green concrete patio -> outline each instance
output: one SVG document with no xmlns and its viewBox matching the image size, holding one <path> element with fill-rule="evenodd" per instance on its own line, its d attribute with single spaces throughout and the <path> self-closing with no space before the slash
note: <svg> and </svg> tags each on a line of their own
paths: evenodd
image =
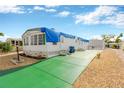
<svg viewBox="0 0 124 93">
<path fill-rule="evenodd" d="M 86 69 L 86 68 L 91 61 L 96 55 L 96 54 L 101 51 L 98 50 L 88 50 L 81 52 L 77 52 L 71 55 L 65 56 L 61 56 L 53 57 L 38 63 L 33 65 L 19 70 L 11 73 L 5 74 L 7 75 L 0 76 L 0 87 L 13 88 L 19 88 L 17 87 L 24 88 L 33 88 L 31 87 L 38 88 L 51 88 L 62 87 L 60 88 L 69 87 L 74 87 L 72 86 L 75 81 L 84 69 Z"/>
</svg>

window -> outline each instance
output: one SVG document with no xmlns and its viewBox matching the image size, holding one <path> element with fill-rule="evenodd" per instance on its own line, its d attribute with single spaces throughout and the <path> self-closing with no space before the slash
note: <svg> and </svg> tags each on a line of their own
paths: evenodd
<svg viewBox="0 0 124 93">
<path fill-rule="evenodd" d="M 37 35 L 34 35 L 34 45 L 37 45 Z"/>
<path fill-rule="evenodd" d="M 24 45 L 29 45 L 29 39 L 30 38 L 26 37 L 24 39 Z"/>
<path fill-rule="evenodd" d="M 20 42 L 20 46 L 22 46 L 22 41 L 18 41 Z"/>
<path fill-rule="evenodd" d="M 57 45 L 57 42 L 53 42 L 53 45 Z"/>
<path fill-rule="evenodd" d="M 35 36 L 31 36 L 31 45 L 33 45 L 33 37 Z"/>
<path fill-rule="evenodd" d="M 40 34 L 39 37 L 39 43 L 38 41 L 39 45 L 45 45 L 45 34 Z"/>
<path fill-rule="evenodd" d="M 45 34 L 43 34 L 43 45 L 45 45 L 46 39 Z"/>
<path fill-rule="evenodd" d="M 26 37 L 26 45 L 29 45 L 29 39 L 30 38 Z"/>
<path fill-rule="evenodd" d="M 45 40 L 45 34 L 32 35 L 30 38 L 31 39 L 30 45 L 44 45 L 46 40 Z M 25 37 L 24 42 L 26 42 L 27 45 L 27 41 Z M 25 44 L 25 43 L 24 43 Z"/>
<path fill-rule="evenodd" d="M 18 44 L 19 46 L 19 42 L 17 41 L 15 41 L 17 46 Z"/>
<path fill-rule="evenodd" d="M 27 42 L 26 38 L 24 38 L 24 43 L 25 47 L 27 45 L 26 41 Z"/>
<path fill-rule="evenodd" d="M 12 45 L 16 44 L 15 43 L 14 39 L 12 42 L 11 40 Z"/>
<path fill-rule="evenodd" d="M 23 41 L 23 42 L 25 46 L 25 37 Z"/>
<path fill-rule="evenodd" d="M 42 45 L 43 43 L 43 35 L 41 33 L 39 36 L 39 45 Z"/>
</svg>

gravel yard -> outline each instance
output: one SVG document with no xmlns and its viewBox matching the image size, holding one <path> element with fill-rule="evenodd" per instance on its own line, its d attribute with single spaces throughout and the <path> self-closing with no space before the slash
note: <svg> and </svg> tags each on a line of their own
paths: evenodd
<svg viewBox="0 0 124 93">
<path fill-rule="evenodd" d="M 11 54 L 13 55 L 0 56 L 0 70 L 5 70 L 18 67 L 29 65 L 37 62 L 38 60 L 39 59 L 29 58 L 31 57 L 20 56 L 20 59 L 24 59 L 24 62 L 20 63 L 16 64 L 18 65 L 13 64 L 10 60 L 13 58 L 16 58 L 18 56 L 15 54 Z"/>
<path fill-rule="evenodd" d="M 121 88 L 119 87 L 124 88 L 124 60 L 121 60 L 117 53 L 120 53 L 116 51 L 119 51 L 117 50 L 109 49 L 105 49 L 101 54 L 101 55 L 100 59 L 95 58 L 89 65 L 85 71 L 83 72 L 82 73 L 79 78 L 78 78 L 74 84 L 74 87 L 79 88 L 86 88 L 84 87 L 89 88 Z"/>
</svg>

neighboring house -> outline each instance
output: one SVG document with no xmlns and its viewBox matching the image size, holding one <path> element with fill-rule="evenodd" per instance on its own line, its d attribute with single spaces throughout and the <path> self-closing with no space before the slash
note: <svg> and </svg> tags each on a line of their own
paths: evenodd
<svg viewBox="0 0 124 93">
<path fill-rule="evenodd" d="M 60 32 L 55 32 L 54 29 L 49 29 L 45 27 L 41 27 L 43 28 L 37 28 L 29 29 L 22 35 L 23 43 L 23 50 L 26 55 L 36 57 L 50 57 L 54 56 L 59 55 L 60 51 L 63 50 L 68 51 L 70 46 L 73 46 L 77 51 L 80 47 L 83 51 L 83 49 L 87 49 L 86 46 L 87 44 L 88 46 L 89 41 L 78 37 Z"/>
<path fill-rule="evenodd" d="M 22 46 L 22 39 L 16 38 L 7 38 L 6 42 L 10 43 L 10 45 L 14 46 L 19 45 L 17 46 Z"/>
<path fill-rule="evenodd" d="M 105 48 L 105 44 L 103 40 L 93 39 L 91 40 L 90 40 L 88 49 L 94 49 L 95 50 L 96 49 L 101 50 Z"/>
</svg>

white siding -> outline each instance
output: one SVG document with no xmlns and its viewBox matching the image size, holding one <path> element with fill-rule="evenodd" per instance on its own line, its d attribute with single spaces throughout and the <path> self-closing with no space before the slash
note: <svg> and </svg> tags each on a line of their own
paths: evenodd
<svg viewBox="0 0 124 93">
<path fill-rule="evenodd" d="M 63 36 L 61 36 L 60 39 L 60 49 L 63 50 L 68 50 L 69 48 L 69 46 L 73 46 L 76 47 L 75 39 L 71 38 L 67 38 Z"/>
<path fill-rule="evenodd" d="M 103 40 L 102 40 L 92 39 L 94 40 L 90 40 L 89 47 L 89 49 L 96 49 L 100 50 L 105 48 L 105 44 Z"/>
<path fill-rule="evenodd" d="M 57 45 L 53 45 L 53 43 L 49 42 L 51 43 L 47 43 L 46 46 L 48 53 L 48 57 L 55 56 L 59 54 L 60 48 L 60 43 L 57 43 Z"/>
</svg>

